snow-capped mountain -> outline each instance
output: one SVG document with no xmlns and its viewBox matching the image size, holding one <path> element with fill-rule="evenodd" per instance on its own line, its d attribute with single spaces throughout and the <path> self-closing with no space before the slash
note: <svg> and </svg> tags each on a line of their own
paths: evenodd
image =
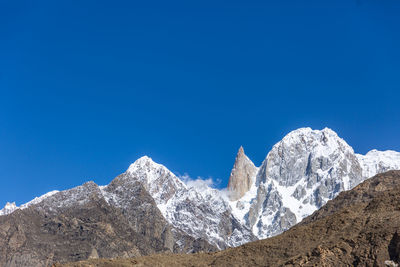
<svg viewBox="0 0 400 267">
<path fill-rule="evenodd" d="M 353 149 L 331 129 L 315 130 L 308 128 L 301 128 L 286 135 L 281 141 L 274 145 L 259 169 L 252 179 L 254 183 L 241 199 L 230 202 L 233 212 L 243 224 L 249 227 L 258 238 L 264 238 L 276 235 L 288 229 L 318 209 L 328 201 L 337 196 L 341 191 L 350 189 L 366 179 L 382 172 L 395 169 L 400 169 L 400 153 L 392 151 L 381 152 L 374 150 L 364 155 L 355 154 Z M 247 175 L 241 178 L 247 180 Z"/>
<path fill-rule="evenodd" d="M 145 156 L 132 163 L 121 180 L 125 187 L 134 182 L 138 181 L 143 184 L 153 198 L 164 217 L 175 227 L 196 238 L 204 238 L 211 244 L 216 246 L 221 249 L 230 246 L 236 246 L 256 239 L 248 228 L 239 223 L 237 219 L 232 215 L 230 206 L 218 190 L 205 186 L 200 190 L 196 187 L 192 187 L 188 186 L 164 166 L 156 163 L 149 157 Z"/>
<path fill-rule="evenodd" d="M 144 188 L 154 201 L 159 211 L 172 228 L 168 233 L 174 237 L 164 239 L 164 246 L 180 251 L 191 251 L 182 247 L 188 246 L 187 236 L 193 237 L 193 240 L 205 240 L 210 244 L 220 249 L 230 246 L 236 246 L 260 238 L 264 238 L 276 235 L 286 230 L 312 213 L 344 190 L 349 190 L 364 180 L 378 173 L 394 169 L 400 169 L 400 153 L 393 151 L 371 151 L 365 155 L 355 154 L 353 149 L 333 131 L 327 128 L 320 130 L 313 130 L 309 128 L 302 128 L 291 132 L 273 147 L 259 168 L 246 156 L 241 146 L 236 158 L 227 189 L 222 191 L 212 188 L 205 183 L 200 186 L 194 186 L 181 180 L 164 166 L 156 163 L 146 156 L 139 159 L 129 166 L 126 172 L 117 177 L 107 186 L 83 186 L 60 192 L 53 191 L 26 204 L 19 207 L 9 203 L 0 211 L 0 215 L 7 215 L 18 209 L 44 207 L 49 211 L 86 203 L 90 199 L 102 199 L 111 206 L 122 210 L 134 228 L 140 225 L 136 216 L 139 207 L 133 207 L 132 197 L 139 184 Z M 90 187 L 91 193 L 86 192 Z M 134 196 L 141 196 L 136 192 Z"/>
<path fill-rule="evenodd" d="M 150 233 L 156 230 L 142 229 L 143 222 L 149 219 L 145 217 L 141 217 L 137 214 L 150 213 L 146 211 L 152 206 L 151 201 L 144 199 L 148 194 L 154 202 L 156 208 L 165 221 L 158 220 L 159 227 L 162 231 L 157 236 L 162 237 L 165 247 L 175 252 L 188 252 L 214 248 L 223 249 L 232 246 L 237 246 L 247 242 L 257 240 L 249 228 L 241 224 L 231 212 L 231 207 L 218 190 L 212 188 L 204 184 L 202 188 L 187 185 L 164 166 L 156 163 L 150 157 L 144 156 L 130 165 L 126 172 L 115 178 L 108 186 L 98 186 L 92 182 L 88 182 L 83 185 L 67 190 L 59 192 L 55 191 L 50 192 L 19 207 L 8 203 L 5 208 L 0 211 L 0 215 L 10 214 L 16 210 L 23 210 L 29 207 L 38 211 L 55 216 L 73 208 L 80 208 L 85 207 L 92 201 L 103 201 L 107 204 L 120 210 L 129 221 L 131 226 L 140 233 Z M 141 188 L 146 189 L 146 194 L 136 192 Z M 151 211 L 152 216 L 155 217 L 155 212 Z"/>
</svg>

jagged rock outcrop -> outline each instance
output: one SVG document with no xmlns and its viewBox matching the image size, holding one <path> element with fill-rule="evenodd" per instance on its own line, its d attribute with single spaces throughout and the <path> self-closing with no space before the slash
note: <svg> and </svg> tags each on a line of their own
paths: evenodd
<svg viewBox="0 0 400 267">
<path fill-rule="evenodd" d="M 250 227 L 256 226 L 257 236 L 264 238 L 281 232 L 300 221 L 309 214 L 323 205 L 329 200 L 334 198 L 339 192 L 352 188 L 364 179 L 360 164 L 352 148 L 342 139 L 338 137 L 336 133 L 329 129 L 325 129 L 321 131 L 314 131 L 309 128 L 304 128 L 292 132 L 274 146 L 263 163 L 256 177 L 258 186 L 257 198 L 251 205 L 247 222 Z"/>
<path fill-rule="evenodd" d="M 264 238 L 276 235 L 288 229 L 335 197 L 342 191 L 350 189 L 369 177 L 381 172 L 394 169 L 400 169 L 400 153 L 392 151 L 378 151 L 374 150 L 365 155 L 355 154 L 353 149 L 331 129 L 315 130 L 308 128 L 301 128 L 291 132 L 273 147 L 253 178 L 254 182 L 243 196 L 235 201 L 230 202 L 234 214 L 243 224 L 248 226 L 258 238 Z"/>
<path fill-rule="evenodd" d="M 8 267 L 35 266 L 48 266 L 55 262 L 76 261 L 96 257 L 108 258 L 117 257 L 130 257 L 154 253 L 173 252 L 195 252 L 200 250 L 211 251 L 216 249 L 206 241 L 191 237 L 169 224 L 164 218 L 153 199 L 139 182 L 133 182 L 129 187 L 121 186 L 118 178 L 108 186 L 102 188 L 91 182 L 66 191 L 59 192 L 44 199 L 40 202 L 23 209 L 18 209 L 14 212 L 5 216 L 0 216 L 0 266 Z"/>
<path fill-rule="evenodd" d="M 8 202 L 2 210 L 0 210 L 0 216 L 2 215 L 6 215 L 11 213 L 18 209 L 25 209 L 32 205 L 36 204 L 60 191 L 55 190 L 53 191 L 51 191 L 39 197 L 35 197 L 34 199 L 20 206 L 16 206 L 15 202 L 11 203 Z"/>
<path fill-rule="evenodd" d="M 258 169 L 250 159 L 245 155 L 243 147 L 241 146 L 238 151 L 232 171 L 229 180 L 227 189 L 228 189 L 229 198 L 231 201 L 235 201 L 241 198 L 245 193 L 249 191 L 254 181 L 255 175 Z"/>
<path fill-rule="evenodd" d="M 147 190 L 153 197 L 158 207 L 168 222 L 189 235 L 197 238 L 201 238 L 207 240 L 211 244 L 221 249 L 227 248 L 229 246 L 236 246 L 251 241 L 256 240 L 256 238 L 248 228 L 240 223 L 233 215 L 229 204 L 223 197 L 218 190 L 205 186 L 199 190 L 196 188 L 188 186 L 184 183 L 164 166 L 156 163 L 146 156 L 139 159 L 128 168 L 122 179 L 117 178 L 124 184 L 128 184 L 135 180 L 142 183 Z"/>
<path fill-rule="evenodd" d="M 355 154 L 352 148 L 331 129 L 316 130 L 301 128 L 290 133 L 274 146 L 265 159 L 260 168 L 256 168 L 240 147 L 232 172 L 228 188 L 229 198 L 221 191 L 211 188 L 205 183 L 183 182 L 165 167 L 156 163 L 146 156 L 135 161 L 126 172 L 119 176 L 106 186 L 88 185 L 61 192 L 51 192 L 19 207 L 11 205 L 0 211 L 0 229 L 2 226 L 1 221 L 19 214 L 29 217 L 28 210 L 35 210 L 45 217 L 37 220 L 59 220 L 60 214 L 73 214 L 86 205 L 100 205 L 112 210 L 116 217 L 123 216 L 124 222 L 122 228 L 136 236 L 136 240 L 125 247 L 118 247 L 104 251 L 96 249 L 99 231 L 90 227 L 88 237 L 91 241 L 82 247 L 82 257 L 109 257 L 113 251 L 119 256 L 118 251 L 127 256 L 132 249 L 140 254 L 166 251 L 183 252 L 208 251 L 241 245 L 259 238 L 274 236 L 288 229 L 299 222 L 345 190 L 351 189 L 369 176 L 387 170 L 400 168 L 400 153 L 392 151 L 372 151 L 365 155 Z M 42 238 L 41 229 L 26 234 L 22 231 L 3 232 L 4 241 L 0 247 L 3 251 L 0 259 L 10 264 L 10 258 L 24 250 L 11 250 L 17 243 L 25 244 L 24 238 L 39 240 L 47 240 L 48 236 Z M 44 263 L 43 251 L 51 256 L 52 250 L 42 250 L 42 246 L 35 243 L 37 251 L 30 245 L 27 253 L 18 258 L 19 262 L 39 259 Z M 76 242 L 66 235 L 60 236 L 68 242 Z M 88 211 L 90 222 L 97 222 Z M 118 241 L 122 244 L 126 241 L 123 235 Z M 39 224 L 31 227 L 44 227 Z M 140 247 L 137 242 L 145 245 Z"/>
<path fill-rule="evenodd" d="M 253 242 L 234 248 L 214 253 L 203 253 L 187 255 L 153 255 L 125 260 L 95 260 L 58 266 L 56 267 L 82 267 L 95 265 L 99 267 L 108 266 L 120 266 L 124 264 L 131 266 L 284 266 L 374 266 L 380 267 L 387 266 L 397 266 L 400 262 L 400 240 L 399 236 L 400 222 L 400 171 L 391 171 L 376 176 L 363 182 L 352 190 L 340 193 L 336 199 L 330 201 L 321 209 L 291 229 L 277 236 L 263 240 Z"/>
</svg>

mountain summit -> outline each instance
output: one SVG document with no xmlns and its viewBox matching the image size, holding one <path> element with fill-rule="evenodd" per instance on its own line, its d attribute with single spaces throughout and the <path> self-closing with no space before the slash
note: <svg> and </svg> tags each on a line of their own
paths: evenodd
<svg viewBox="0 0 400 267">
<path fill-rule="evenodd" d="M 137 266 L 176 266 L 188 267 L 203 266 L 358 266 L 396 267 L 400 262 L 400 238 L 399 234 L 400 222 L 399 212 L 400 200 L 400 171 L 389 171 L 367 180 L 349 191 L 343 192 L 336 198 L 299 224 L 287 231 L 275 237 L 250 243 L 231 249 L 214 253 L 199 253 L 188 255 L 175 255 L 171 254 L 153 255 L 133 259 L 99 260 L 94 260 L 55 266 L 65 267 L 96 266 L 100 267 L 113 265 L 126 266 L 133 263 Z"/>
<path fill-rule="evenodd" d="M 258 169 L 250 159 L 245 155 L 243 147 L 241 146 L 238 151 L 232 171 L 229 179 L 228 188 L 229 197 L 231 201 L 234 201 L 241 198 L 244 194 L 250 190 L 251 186 L 255 181 L 255 175 Z"/>
<path fill-rule="evenodd" d="M 248 209 L 244 214 L 245 223 L 260 239 L 275 235 L 287 229 L 315 211 L 329 200 L 334 198 L 341 191 L 350 189 L 365 179 L 362 174 L 362 169 L 357 157 L 352 148 L 331 129 L 315 130 L 308 128 L 301 128 L 291 132 L 273 147 L 262 164 L 256 176 L 257 191 L 250 199 Z"/>
<path fill-rule="evenodd" d="M 255 240 L 277 235 L 297 224 L 343 191 L 351 189 L 366 179 L 378 173 L 400 168 L 400 153 L 393 151 L 381 151 L 373 150 L 364 155 L 356 154 L 353 149 L 331 129 L 315 130 L 308 128 L 300 128 L 288 134 L 272 148 L 258 169 L 246 155 L 242 147 L 238 151 L 228 184 L 228 195 L 205 184 L 200 187 L 184 182 L 164 166 L 145 156 L 135 161 L 128 169 L 105 186 L 98 186 L 92 182 L 64 191 L 52 191 L 19 207 L 9 203 L 0 213 L 0 266 L 20 266 L 45 265 L 57 261 L 71 261 L 93 257 L 117 257 L 141 255 L 163 251 L 182 252 L 209 251 L 237 246 Z M 74 255 L 65 250 L 65 242 L 78 251 Z M 82 238 L 87 241 L 79 245 Z"/>
<path fill-rule="evenodd" d="M 177 228 L 196 238 L 201 238 L 206 240 L 219 249 L 223 249 L 230 246 L 236 246 L 257 239 L 247 227 L 240 224 L 231 212 L 229 205 L 218 190 L 206 186 L 200 190 L 194 187 L 189 187 L 163 165 L 155 163 L 151 158 L 146 156 L 139 159 L 128 168 L 121 181 L 125 186 L 133 182 L 140 182 L 146 189 L 156 202 L 159 209 L 168 222 Z"/>
<path fill-rule="evenodd" d="M 248 192 L 238 199 L 230 202 L 234 215 L 260 239 L 276 235 L 288 229 L 321 207 L 329 200 L 333 199 L 342 191 L 350 189 L 371 176 L 390 170 L 400 169 L 400 153 L 393 151 L 381 151 L 373 150 L 364 155 L 356 154 L 351 146 L 349 145 L 332 130 L 328 128 L 321 130 L 314 130 L 310 128 L 300 128 L 289 133 L 271 149 L 261 166 L 252 178 L 255 182 Z"/>
</svg>

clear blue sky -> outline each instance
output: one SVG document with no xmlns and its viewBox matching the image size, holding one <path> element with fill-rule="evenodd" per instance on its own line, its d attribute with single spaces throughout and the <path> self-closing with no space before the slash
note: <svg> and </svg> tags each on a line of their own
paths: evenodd
<svg viewBox="0 0 400 267">
<path fill-rule="evenodd" d="M 93 179 L 97 184 L 106 184 L 142 155 L 148 155 L 177 173 L 221 179 L 220 188 L 225 186 L 238 148 L 242 144 L 252 160 L 259 165 L 273 145 L 291 130 L 305 126 L 320 129 L 326 126 L 333 129 L 361 154 L 373 148 L 400 150 L 400 2 L 384 0 L 280 1 L 98 1 L 28 1 L 0 0 L 0 207 L 10 200 L 20 204 L 53 189 L 67 189 Z"/>
</svg>

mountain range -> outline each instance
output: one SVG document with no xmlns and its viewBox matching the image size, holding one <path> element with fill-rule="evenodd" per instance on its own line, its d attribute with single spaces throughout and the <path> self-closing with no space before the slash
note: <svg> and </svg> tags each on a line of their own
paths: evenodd
<svg viewBox="0 0 400 267">
<path fill-rule="evenodd" d="M 105 186 L 98 186 L 93 181 L 66 191 L 52 191 L 19 207 L 9 202 L 0 212 L 0 266 L 44 266 L 57 262 L 75 261 L 90 258 L 130 257 L 170 251 L 187 253 L 201 251 L 215 251 L 237 246 L 256 240 L 275 236 L 297 224 L 344 191 L 350 190 L 368 178 L 385 171 L 400 169 L 400 152 L 371 150 L 366 155 L 356 154 L 352 148 L 333 131 L 327 128 L 320 130 L 301 128 L 291 132 L 273 146 L 259 168 L 246 156 L 242 147 L 238 151 L 226 190 L 214 189 L 204 182 L 185 182 L 162 165 L 145 156 L 135 161 L 128 169 Z"/>
<path fill-rule="evenodd" d="M 315 212 L 300 223 L 281 234 L 273 237 L 248 243 L 241 246 L 211 253 L 179 254 L 155 254 L 147 256 L 125 259 L 96 259 L 64 264 L 56 264 L 55 267 L 88 267 L 95 266 L 99 267 L 120 266 L 150 266 L 155 267 L 178 266 L 186 267 L 205 266 L 285 266 L 289 267 L 320 266 L 356 266 L 397 267 L 400 262 L 400 237 L 399 233 L 400 223 L 400 171 L 389 171 L 366 180 L 351 190 L 342 192 L 334 199 L 330 201 L 319 210 Z"/>
</svg>

